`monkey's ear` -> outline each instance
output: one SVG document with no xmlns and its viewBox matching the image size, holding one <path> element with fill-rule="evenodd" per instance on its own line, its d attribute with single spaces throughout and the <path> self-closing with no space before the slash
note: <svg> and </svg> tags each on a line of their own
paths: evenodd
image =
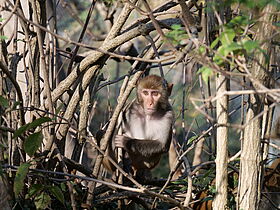
<svg viewBox="0 0 280 210">
<path fill-rule="evenodd" d="M 173 84 L 172 83 L 168 83 L 167 86 L 167 90 L 168 96 L 170 96 L 172 92 L 173 86 Z"/>
</svg>

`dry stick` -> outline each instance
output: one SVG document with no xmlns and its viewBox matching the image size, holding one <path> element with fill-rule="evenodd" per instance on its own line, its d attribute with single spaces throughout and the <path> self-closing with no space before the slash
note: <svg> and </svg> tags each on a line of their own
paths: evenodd
<svg viewBox="0 0 280 210">
<path fill-rule="evenodd" d="M 124 7 L 117 19 L 115 23 L 113 25 L 106 38 L 104 42 L 105 43 L 110 40 L 115 38 L 118 34 L 126 22 L 126 21 L 130 14 L 133 9 L 133 7 L 127 3 Z M 134 0 L 131 2 L 135 3 L 139 0 Z"/>
<path fill-rule="evenodd" d="M 92 2 L 87 15 L 85 23 L 83 26 L 83 27 L 82 31 L 78 40 L 78 42 L 82 42 L 83 40 L 84 35 L 87 29 L 87 27 L 89 23 L 90 18 L 92 14 L 96 1 L 97 0 L 92 0 Z M 70 62 L 68 66 L 68 72 L 70 72 L 76 56 L 78 52 L 80 46 L 78 45 L 76 45 L 73 51 L 72 56 Z"/>
<path fill-rule="evenodd" d="M 127 76 L 124 81 L 120 89 L 120 91 L 118 99 L 117 98 L 118 104 L 121 98 L 122 98 L 129 81 L 129 77 Z M 122 148 L 117 148 L 117 160 L 119 165 L 123 168 L 123 152 Z M 120 114 L 118 118 L 117 127 L 116 125 L 117 129 L 118 135 L 122 135 L 123 133 L 122 127 L 121 124 L 123 119 L 122 118 L 122 114 Z M 118 182 L 119 184 L 123 184 L 122 175 L 117 172 L 117 177 L 119 177 Z"/>
<path fill-rule="evenodd" d="M 120 172 L 134 184 L 143 192 L 158 198 L 169 201 L 169 202 L 174 204 L 180 208 L 183 209 L 182 205 L 177 200 L 167 197 L 164 196 L 159 193 L 155 193 L 150 191 L 140 184 L 129 174 L 124 171 L 110 156 L 107 156 L 108 159 Z M 104 156 L 106 155 L 104 151 L 99 147 L 98 146 L 95 142 L 88 138 L 88 142 L 94 147 Z M 118 187 L 121 189 L 123 188 Z"/>
<path fill-rule="evenodd" d="M 88 77 L 90 78 L 93 70 L 89 71 L 88 69 L 87 71 L 88 65 L 89 66 L 96 63 L 102 56 L 104 56 L 105 51 L 112 49 L 124 43 L 125 42 L 130 40 L 140 35 L 140 28 L 147 32 L 151 31 L 153 30 L 153 26 L 151 24 L 147 24 L 147 25 L 134 29 L 124 34 L 122 34 L 118 36 L 113 39 L 109 40 L 105 43 L 103 45 L 100 49 L 95 51 L 84 59 L 82 61 L 80 64 L 79 69 L 74 69 L 65 80 L 64 79 L 52 93 L 55 100 L 56 99 L 70 86 L 71 86 L 73 82 L 77 79 L 78 73 L 78 72 L 82 72 L 86 71 L 86 74 L 90 76 Z M 162 20 L 168 25 L 181 21 L 177 19 L 176 19 L 172 19 L 168 20 Z M 87 82 L 83 82 L 83 88 L 86 86 Z M 148 60 L 138 59 L 137 60 L 146 62 Z M 158 62 L 158 60 L 149 60 L 152 62 Z M 130 56 L 126 56 L 126 58 L 131 58 Z M 101 52 L 102 50 L 104 53 Z M 110 53 L 106 53 L 109 54 L 110 56 Z M 174 57 L 173 55 L 172 58 Z M 169 59 L 172 57 L 168 58 Z M 162 59 L 161 62 L 163 61 Z"/>
<path fill-rule="evenodd" d="M 141 75 L 142 75 L 143 71 L 140 71 L 136 73 L 130 82 L 129 82 L 127 87 L 117 106 L 116 107 L 110 122 L 108 126 L 107 130 L 104 136 L 101 141 L 102 142 L 101 146 L 101 150 L 104 151 L 106 150 L 108 143 L 110 143 L 110 141 L 109 141 L 113 133 L 116 123 L 118 119 L 119 114 L 123 108 L 124 105 L 133 88 L 134 88 L 137 82 Z M 95 165 L 93 170 L 93 174 L 96 178 L 99 173 L 100 167 L 103 159 L 103 155 L 101 154 L 99 154 L 96 159 Z M 90 205 L 92 198 L 89 198 L 88 196 L 87 204 L 89 204 Z"/>
<path fill-rule="evenodd" d="M 144 188 L 137 189 L 130 187 L 119 185 L 114 183 L 108 182 L 93 178 L 84 176 L 75 175 L 67 173 L 60 172 L 50 171 L 39 169 L 30 169 L 30 171 L 38 172 L 43 173 L 51 174 L 60 175 L 67 177 L 71 177 L 80 179 L 84 180 L 93 181 L 97 183 L 103 184 L 111 187 L 125 190 L 138 193 L 150 195 L 154 197 L 158 197 L 173 204 L 177 206 L 181 209 L 184 209 L 180 203 L 176 200 L 169 197 L 164 196 L 154 192 L 150 191 L 143 187 Z M 17 169 L 20 167 L 14 166 L 6 166 L 6 168 L 13 168 Z"/>
<path fill-rule="evenodd" d="M 19 2 L 19 0 L 17 0 L 15 4 L 13 5 L 9 2 L 11 7 L 12 6 L 14 6 L 14 7 L 11 12 L 11 13 L 6 19 L 0 26 L 0 30 L 1 32 L 4 27 L 10 20 L 17 9 Z"/>
<path fill-rule="evenodd" d="M 76 89 L 69 103 L 63 118 L 70 119 L 71 119 L 76 109 L 76 107 L 80 99 L 80 91 L 82 91 L 89 85 L 94 74 L 97 74 L 101 64 L 97 64 L 87 69 L 87 70 L 83 76 L 82 81 L 76 88 Z M 58 96 L 59 96 L 68 88 L 72 85 L 74 79 L 78 76 L 78 72 L 84 71 L 86 70 L 86 66 L 91 65 L 93 61 L 103 56 L 103 54 L 98 52 L 93 52 L 93 53 L 83 60 L 80 65 L 80 69 L 74 69 L 64 81 L 59 84 L 57 88 L 53 91 L 52 96 L 53 94 L 53 99 L 56 100 Z M 121 44 L 122 41 L 119 41 L 115 42 L 114 39 L 105 43 L 104 42 L 104 47 L 108 49 L 114 47 L 112 45 L 116 46 L 120 44 Z M 65 136 L 68 129 L 67 125 L 62 125 L 59 131 L 60 131 L 61 137 Z M 129 34 L 128 36 L 122 37 L 123 41 L 127 40 L 131 39 L 130 38 Z M 130 32 L 133 38 L 136 32 Z M 147 27 L 145 26 L 148 31 L 150 26 Z M 115 38 L 117 39 L 121 36 L 117 37 Z M 82 71 L 82 67 L 83 65 L 83 69 Z M 85 61 L 85 63 L 82 62 Z M 137 34 L 139 33 L 138 31 Z"/>
<path fill-rule="evenodd" d="M 40 55 L 41 67 L 43 72 L 44 78 L 44 91 L 46 92 L 48 105 L 49 109 L 51 113 L 54 113 L 50 87 L 48 74 L 46 66 L 44 50 L 43 49 L 43 40 L 42 36 L 41 31 L 38 27 L 35 27 L 35 28 L 37 35 L 38 42 Z M 74 197 L 73 191 L 73 187 L 71 183 L 69 181 L 67 184 L 70 192 L 71 204 L 73 209 L 75 210 L 76 208 L 76 203 Z M 34 14 L 34 22 L 38 24 L 39 24 L 37 10 L 35 2 L 35 0 L 32 0 L 32 6 Z M 59 161 L 62 163 L 64 172 L 67 172 L 65 165 L 62 159 L 61 155 L 58 150 L 58 153 L 57 153 Z M 55 136 L 51 135 L 49 141 L 52 142 L 53 142 L 54 137 Z M 51 129 L 54 129 L 54 127 L 50 125 Z"/>
<path fill-rule="evenodd" d="M 133 60 L 147 62 L 151 63 L 155 63 L 167 61 L 173 58 L 174 58 L 174 56 L 170 56 L 166 58 L 160 60 L 152 59 L 145 59 L 137 57 L 127 56 L 121 55 L 114 53 L 110 52 L 106 49 L 98 48 L 93 47 L 86 44 L 80 43 L 77 42 L 64 37 L 57 34 L 40 25 L 33 22 L 24 17 L 22 13 L 17 13 L 15 14 L 23 20 L 33 25 L 50 34 L 56 37 L 56 38 L 66 42 L 69 44 L 77 45 L 83 47 L 111 56 L 112 57 L 120 58 L 122 60 Z M 121 42 L 121 44 L 140 35 L 138 28 L 134 28 L 133 30 L 120 35 L 112 40 L 108 40 L 111 42 L 106 44 L 106 46 L 117 47 L 116 43 Z M 172 18 L 167 19 L 162 21 L 164 25 L 168 25 L 169 26 L 173 24 L 179 24 L 180 20 Z M 97 61 L 99 59 L 93 59 L 90 64 L 86 65 L 87 66 Z M 152 26 L 148 26 L 148 30 L 152 30 Z M 85 69 L 83 65 L 82 71 L 86 70 Z M 91 56 L 87 56 L 93 58 L 94 57 L 92 54 Z M 75 81 L 76 77 L 75 76 L 75 80 L 73 77 L 73 81 Z M 57 99 L 60 95 L 56 97 Z"/>
<path fill-rule="evenodd" d="M 13 84 L 16 90 L 18 98 L 20 103 L 19 105 L 20 109 L 19 108 L 20 115 L 20 119 L 21 125 L 24 125 L 25 123 L 23 108 L 23 98 L 20 87 L 15 78 L 11 75 L 10 71 L 9 71 L 7 66 L 3 64 L 1 60 L 0 61 L 0 67 L 2 70 L 7 76 L 11 81 Z"/>
<path fill-rule="evenodd" d="M 105 151 L 109 142 L 109 140 L 113 132 L 113 130 L 115 127 L 116 122 L 119 114 L 123 107 L 126 100 L 127 100 L 128 96 L 136 84 L 136 83 L 140 77 L 143 72 L 144 71 L 138 71 L 140 72 L 136 72 L 133 78 L 129 83 L 127 88 L 124 91 L 124 88 L 122 88 L 121 93 L 123 96 L 119 99 L 118 104 L 114 112 L 112 119 L 109 124 L 109 126 L 103 138 L 103 143 L 101 146 L 102 150 Z M 99 173 L 99 169 L 101 165 L 103 158 L 102 154 L 98 156 L 95 165 L 93 175 L 97 174 Z M 143 56 L 144 56 L 147 58 L 151 58 L 153 55 L 153 51 L 151 50 L 144 55 L 144 51 L 142 55 Z M 162 39 L 158 39 L 155 46 L 160 47 L 162 43 L 161 40 Z M 132 67 L 133 69 L 137 64 L 137 62 L 135 62 Z"/>
<path fill-rule="evenodd" d="M 160 59 L 160 57 L 156 46 L 154 41 L 150 35 L 149 34 L 144 37 L 150 42 L 150 43 L 152 47 L 157 58 Z M 166 80 L 164 80 L 164 74 L 162 64 L 160 61 L 158 64 L 159 66 L 160 74 L 164 82 L 163 81 L 163 85 L 166 89 L 167 87 Z"/>
<path fill-rule="evenodd" d="M 64 116 L 67 119 L 71 119 L 75 110 L 80 97 L 80 93 L 81 89 L 82 91 L 86 89 L 90 82 L 93 75 L 98 73 L 98 69 L 102 66 L 97 64 L 92 67 L 89 68 L 83 77 L 81 84 L 78 85 L 69 103 L 65 113 Z M 105 48 L 104 45 L 109 49 L 113 49 L 114 47 L 112 45 L 108 45 L 108 42 L 112 40 L 120 30 L 121 28 L 124 24 L 129 15 L 132 10 L 131 6 L 126 5 L 119 16 L 119 17 L 117 21 L 113 26 L 111 30 L 108 35 L 108 41 L 106 37 L 106 39 L 100 49 Z M 88 66 L 92 64 L 92 62 L 87 62 L 88 58 L 92 55 L 90 55 L 82 61 L 81 66 L 81 67 L 77 70 L 82 71 L 82 69 L 87 70 Z M 67 86 L 71 85 L 70 81 L 71 81 L 78 76 L 78 75 L 75 68 L 65 80 L 71 79 L 70 80 Z M 65 136 L 68 129 L 68 125 L 62 125 L 60 129 L 59 129 L 61 137 Z M 93 57 L 97 59 L 104 55 L 103 54 L 96 52 Z M 59 86 L 62 85 L 63 87 L 63 81 L 62 84 L 60 82 Z M 54 93 L 57 88 L 53 91 L 54 96 L 56 94 Z M 84 60 L 86 64 L 83 64 Z M 65 87 L 62 88 L 65 89 Z"/>
<path fill-rule="evenodd" d="M 179 167 L 180 165 L 183 161 L 184 157 L 189 151 L 193 149 L 197 142 L 201 140 L 201 139 L 205 137 L 205 135 L 206 135 L 213 130 L 213 127 L 210 127 L 209 129 L 205 131 L 195 140 L 194 141 L 190 147 L 178 158 L 175 166 L 174 169 L 172 169 L 168 176 L 167 180 L 164 185 L 161 189 L 159 193 L 162 193 L 166 187 L 167 187 L 171 180 L 174 174 Z M 189 174 L 192 175 L 194 174 Z"/>
<path fill-rule="evenodd" d="M 184 0 L 178 0 L 179 3 L 182 10 L 182 14 L 184 21 L 185 22 L 188 29 L 192 32 L 192 31 L 191 27 L 195 27 L 195 20 L 193 16 L 192 16 L 188 6 Z"/>
<path fill-rule="evenodd" d="M 183 80 L 183 84 L 184 88 L 183 91 L 182 108 L 182 117 L 183 137 L 183 141 L 185 141 L 186 134 L 185 131 L 185 104 L 186 86 L 186 71 L 185 73 L 186 64 L 187 63 L 183 62 Z M 188 176 L 188 186 L 186 195 L 184 203 L 184 207 L 189 207 L 189 203 L 191 199 L 192 187 L 192 179 L 190 173 L 191 173 L 189 161 L 188 161 L 187 157 L 184 157 L 186 161 L 185 160 L 186 165 L 186 169 Z"/>
<path fill-rule="evenodd" d="M 163 40 L 167 41 L 168 46 L 172 49 L 175 50 L 176 50 L 174 46 L 172 44 L 169 39 L 166 39 L 166 38 L 157 20 L 156 20 L 150 7 L 146 0 L 144 0 L 142 1 L 148 12 L 148 15 L 152 22 L 152 23 L 154 26 L 156 30 L 162 38 Z"/>
<path fill-rule="evenodd" d="M 84 138 L 86 135 L 86 130 L 88 121 L 89 113 L 90 95 L 90 91 L 88 86 L 84 93 L 82 99 L 80 103 L 80 111 L 78 127 L 78 141 L 80 142 L 76 142 L 76 144 L 80 144 L 80 147 L 83 142 L 84 142 Z"/>
<path fill-rule="evenodd" d="M 47 97 L 47 102 L 49 109 L 51 113 L 54 113 L 53 103 L 51 95 L 51 91 L 49 81 L 49 76 L 48 71 L 46 65 L 46 59 L 45 61 L 46 56 L 43 49 L 43 42 L 44 42 L 41 31 L 38 27 L 35 27 L 35 28 L 37 35 L 39 49 L 40 57 L 40 66 L 42 70 L 44 78 L 44 92 L 46 93 Z M 34 22 L 38 24 L 39 24 L 37 9 L 36 5 L 34 0 L 32 0 L 32 6 L 34 13 Z M 54 135 L 50 135 L 49 143 L 47 143 L 51 145 L 54 139 Z M 50 126 L 50 130 L 54 130 L 54 126 Z"/>
<path fill-rule="evenodd" d="M 97 142 L 91 139 L 92 138 L 87 138 L 87 141 L 95 148 L 104 156 L 106 156 L 107 159 L 115 166 L 117 170 L 121 173 L 134 184 L 139 188 L 141 189 L 144 188 L 141 184 L 136 181 L 133 177 L 122 169 L 109 155 L 106 155 L 106 152 L 102 151 L 100 147 L 95 143 Z"/>
<path fill-rule="evenodd" d="M 60 3 L 62 7 L 66 9 L 66 10 L 73 19 L 82 27 L 85 25 L 84 21 L 80 18 L 78 12 L 79 12 L 78 10 L 74 10 L 68 3 L 63 0 L 60 0 L 61 3 Z M 90 35 L 90 39 L 92 39 L 94 41 L 101 41 L 99 40 L 103 41 L 103 39 L 99 36 L 95 34 L 93 34 L 93 33 L 90 29 L 86 28 L 86 32 L 89 37 Z"/>
<path fill-rule="evenodd" d="M 169 1 L 163 3 L 165 4 L 158 6 L 158 7 L 154 9 L 153 14 L 155 17 L 157 14 L 158 13 L 162 13 L 160 12 L 166 11 L 178 5 L 178 2 L 173 0 Z M 127 30 L 131 30 L 131 29 L 136 27 L 140 24 L 145 24 L 150 21 L 150 18 L 145 17 L 143 18 L 140 17 L 134 22 L 127 26 L 124 30 L 126 32 Z M 191 9 L 194 5 L 193 1 L 189 1 L 187 5 L 190 9 Z M 139 8 L 134 5 L 133 5 L 136 10 Z M 147 15 L 145 12 L 144 13 Z"/>
<path fill-rule="evenodd" d="M 123 149 L 121 148 L 117 148 L 117 161 L 120 168 L 123 168 L 124 165 L 123 164 L 124 157 L 123 156 Z M 122 98 L 129 81 L 129 76 L 126 76 L 120 89 L 120 93 L 118 98 L 118 102 L 119 102 L 121 98 Z M 123 132 L 121 124 L 123 119 L 122 117 L 122 113 L 121 113 L 118 118 L 117 129 L 118 133 L 116 134 L 121 135 L 123 134 Z M 118 172 L 120 171 L 118 170 L 116 171 L 116 175 L 118 183 L 119 184 L 123 185 L 123 174 Z M 124 200 L 118 200 L 118 208 L 122 208 Z"/>
<path fill-rule="evenodd" d="M 80 99 L 80 92 L 86 88 L 86 85 L 90 85 L 89 84 L 93 75 L 98 73 L 98 69 L 100 69 L 99 65 L 95 65 L 88 69 L 84 76 L 83 77 L 81 84 L 78 85 L 71 99 L 68 104 L 68 106 L 64 114 L 64 118 L 68 120 L 70 120 L 72 117 L 76 109 L 76 107 Z M 61 125 L 59 130 L 61 137 L 65 136 L 68 129 L 68 125 L 64 124 L 66 125 Z M 150 57 L 152 57 L 151 55 Z"/>
</svg>

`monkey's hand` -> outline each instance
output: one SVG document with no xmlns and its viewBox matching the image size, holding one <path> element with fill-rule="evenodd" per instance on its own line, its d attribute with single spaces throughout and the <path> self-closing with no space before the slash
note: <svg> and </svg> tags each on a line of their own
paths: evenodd
<svg viewBox="0 0 280 210">
<path fill-rule="evenodd" d="M 125 148 L 126 143 L 129 138 L 127 136 L 121 135 L 116 135 L 115 138 L 115 147 L 121 148 Z"/>
</svg>

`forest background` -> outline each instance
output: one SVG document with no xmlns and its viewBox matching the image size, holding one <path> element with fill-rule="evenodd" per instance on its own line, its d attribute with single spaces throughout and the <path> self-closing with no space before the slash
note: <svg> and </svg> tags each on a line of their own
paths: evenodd
<svg viewBox="0 0 280 210">
<path fill-rule="evenodd" d="M 111 0 L 96 1 L 84 0 L 0 0 L 0 7 L 0 152 L 0 201 L 2 209 L 80 209 L 84 208 L 101 209 L 124 208 L 124 204 L 141 209 L 202 209 L 206 207 L 216 209 L 280 209 L 280 161 L 279 152 L 280 126 L 278 122 L 280 94 L 279 83 L 279 26 L 279 15 L 280 3 L 276 0 L 185 1 Z M 103 156 L 109 137 L 118 123 L 118 117 L 125 104 L 135 96 L 133 89 L 141 75 L 158 74 L 174 85 L 170 101 L 175 112 L 174 136 L 177 141 L 178 153 L 177 166 L 183 169 L 182 176 L 176 181 L 169 180 L 176 169 L 169 170 L 166 155 L 161 161 L 160 165 L 152 171 L 154 179 L 151 183 L 141 184 L 118 168 L 121 173 L 134 184 L 127 186 L 110 180 L 101 166 Z M 95 139 L 96 132 L 107 124 L 108 128 L 104 137 L 106 142 L 98 146 Z"/>
</svg>

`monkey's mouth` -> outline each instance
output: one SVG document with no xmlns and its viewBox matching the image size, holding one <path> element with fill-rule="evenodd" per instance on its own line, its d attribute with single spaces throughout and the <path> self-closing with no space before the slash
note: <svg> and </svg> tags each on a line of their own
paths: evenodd
<svg viewBox="0 0 280 210">
<path fill-rule="evenodd" d="M 146 111 L 146 113 L 153 113 L 157 110 L 154 108 L 148 108 L 144 111 Z"/>
</svg>

